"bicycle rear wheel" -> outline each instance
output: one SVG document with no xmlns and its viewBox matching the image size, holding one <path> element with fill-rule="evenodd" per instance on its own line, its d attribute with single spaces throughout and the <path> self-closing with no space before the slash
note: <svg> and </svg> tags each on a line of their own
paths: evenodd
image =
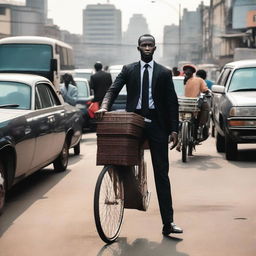
<svg viewBox="0 0 256 256">
<path fill-rule="evenodd" d="M 94 198 L 94 215 L 96 227 L 99 235 L 104 242 L 108 243 L 112 243 L 118 238 L 123 218 L 124 206 L 124 191 L 123 182 L 120 177 L 117 167 L 113 166 L 105 166 L 101 172 L 98 178 L 95 189 Z"/>
<path fill-rule="evenodd" d="M 188 151 L 189 141 L 188 137 L 189 135 L 189 123 L 185 121 L 185 122 L 182 123 L 182 129 L 181 133 L 182 137 L 181 139 L 182 145 L 182 162 L 187 162 Z"/>
</svg>

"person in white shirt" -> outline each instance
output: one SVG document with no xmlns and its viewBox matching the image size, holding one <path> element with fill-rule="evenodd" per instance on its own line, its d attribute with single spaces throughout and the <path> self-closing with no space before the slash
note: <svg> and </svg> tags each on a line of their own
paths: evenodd
<svg viewBox="0 0 256 256">
<path fill-rule="evenodd" d="M 77 99 L 78 95 L 78 90 L 76 86 L 72 84 L 74 81 L 72 75 L 68 73 L 65 73 L 63 76 L 63 84 L 61 84 L 61 93 L 63 97 L 64 101 L 71 105 L 75 106 L 76 104 Z"/>
</svg>

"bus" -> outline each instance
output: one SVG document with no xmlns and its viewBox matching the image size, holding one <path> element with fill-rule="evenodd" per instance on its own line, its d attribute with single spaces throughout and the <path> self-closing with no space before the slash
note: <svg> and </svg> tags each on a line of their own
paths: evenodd
<svg viewBox="0 0 256 256">
<path fill-rule="evenodd" d="M 24 73 L 40 75 L 49 79 L 55 86 L 58 92 L 60 90 L 59 86 L 61 79 L 61 75 L 66 72 L 72 73 L 74 69 L 74 64 L 73 51 L 71 46 L 61 41 L 47 37 L 31 36 L 14 36 L 0 39 L 0 73 Z"/>
</svg>

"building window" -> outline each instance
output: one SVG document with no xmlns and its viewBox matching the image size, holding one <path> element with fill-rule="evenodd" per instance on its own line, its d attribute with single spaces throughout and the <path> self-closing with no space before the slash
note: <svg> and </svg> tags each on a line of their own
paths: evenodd
<svg viewBox="0 0 256 256">
<path fill-rule="evenodd" d="M 0 7 L 0 15 L 6 15 L 6 8 L 2 7 Z"/>
<path fill-rule="evenodd" d="M 253 15 L 253 22 L 256 23 L 256 15 Z"/>
</svg>

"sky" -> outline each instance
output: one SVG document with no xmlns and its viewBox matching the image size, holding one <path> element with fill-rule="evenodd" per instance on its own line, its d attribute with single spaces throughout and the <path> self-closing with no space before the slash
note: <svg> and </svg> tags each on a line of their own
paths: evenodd
<svg viewBox="0 0 256 256">
<path fill-rule="evenodd" d="M 83 9 L 85 9 L 87 4 L 107 3 L 114 4 L 116 8 L 121 10 L 122 14 L 122 29 L 124 32 L 127 28 L 129 21 L 133 14 L 140 13 L 146 18 L 149 28 L 151 34 L 153 34 L 158 42 L 162 42 L 163 32 L 163 28 L 165 25 L 178 24 L 179 18 L 179 5 L 180 3 L 181 9 L 186 8 L 191 11 L 195 11 L 199 4 L 203 1 L 205 5 L 209 5 L 210 0 L 48 0 L 48 18 L 52 18 L 54 20 L 54 24 L 58 25 L 60 29 L 67 30 L 72 33 L 78 34 L 82 34 L 82 17 Z M 15 1 L 25 2 L 25 0 L 17 0 Z"/>
</svg>

